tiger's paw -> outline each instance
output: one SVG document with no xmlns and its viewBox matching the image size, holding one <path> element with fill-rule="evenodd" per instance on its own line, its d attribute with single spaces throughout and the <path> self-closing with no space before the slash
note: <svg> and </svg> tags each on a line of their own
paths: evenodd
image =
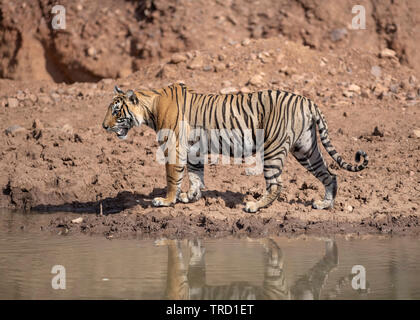
<svg viewBox="0 0 420 320">
<path fill-rule="evenodd" d="M 186 192 L 181 192 L 178 196 L 178 200 L 183 203 L 188 203 L 189 201 L 188 196 Z"/>
<path fill-rule="evenodd" d="M 318 200 L 313 202 L 312 207 L 315 209 L 320 209 L 318 210 L 324 209 L 328 209 L 333 207 L 334 201 L 332 200 Z"/>
<path fill-rule="evenodd" d="M 259 208 L 258 207 L 257 203 L 255 202 L 249 201 L 251 202 L 247 202 L 244 210 L 249 213 L 253 213 L 257 212 Z"/>
<path fill-rule="evenodd" d="M 170 206 L 176 203 L 173 201 L 169 200 L 166 198 L 157 197 L 152 200 L 152 202 L 153 206 L 157 207 L 161 207 Z"/>
</svg>

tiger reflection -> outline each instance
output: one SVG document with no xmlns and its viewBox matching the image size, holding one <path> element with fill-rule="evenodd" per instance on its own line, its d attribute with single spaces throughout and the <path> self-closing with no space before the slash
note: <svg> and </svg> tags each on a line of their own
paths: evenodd
<svg viewBox="0 0 420 320">
<path fill-rule="evenodd" d="M 264 261 L 265 269 L 263 282 L 261 286 L 252 285 L 248 282 L 235 282 L 225 285 L 214 286 L 206 284 L 205 250 L 200 240 L 188 240 L 189 256 L 188 266 L 186 265 L 182 248 L 182 242 L 178 240 L 160 240 L 157 245 L 168 245 L 168 263 L 167 282 L 165 298 L 173 300 L 253 300 L 257 299 L 272 300 L 307 299 L 320 299 L 321 291 L 330 272 L 338 263 L 338 251 L 335 241 L 327 240 L 325 244 L 326 248 L 325 254 L 306 274 L 295 281 L 290 287 L 287 283 L 283 268 L 284 259 L 282 251 L 272 238 L 258 240 L 263 246 L 265 250 Z"/>
</svg>

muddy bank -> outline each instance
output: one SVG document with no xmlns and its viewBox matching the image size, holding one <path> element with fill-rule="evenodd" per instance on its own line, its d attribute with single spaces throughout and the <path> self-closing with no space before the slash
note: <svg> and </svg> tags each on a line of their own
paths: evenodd
<svg viewBox="0 0 420 320">
<path fill-rule="evenodd" d="M 291 217 L 287 214 L 269 218 L 244 213 L 241 217 L 229 217 L 222 219 L 214 216 L 201 214 L 168 214 L 156 212 L 145 215 L 132 213 L 129 209 L 121 213 L 102 216 L 95 214 L 57 213 L 31 214 L 36 217 L 30 218 L 17 212 L 12 213 L 17 216 L 7 222 L 9 231 L 18 232 L 39 231 L 45 233 L 51 233 L 65 235 L 83 234 L 104 236 L 110 239 L 115 238 L 168 238 L 173 239 L 198 238 L 218 238 L 232 236 L 263 237 L 281 235 L 300 235 L 329 236 L 337 234 L 361 236 L 374 234 L 389 235 L 420 236 L 420 224 L 419 217 L 415 215 L 406 216 L 396 213 L 382 213 L 356 221 L 351 221 L 344 219 L 335 219 L 331 216 L 322 221 L 300 219 Z M 0 220 L 4 220 L 4 216 L 0 216 Z"/>
</svg>

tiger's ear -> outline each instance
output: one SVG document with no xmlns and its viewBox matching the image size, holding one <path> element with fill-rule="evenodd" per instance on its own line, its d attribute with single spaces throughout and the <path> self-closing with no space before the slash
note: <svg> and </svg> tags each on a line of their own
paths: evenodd
<svg viewBox="0 0 420 320">
<path fill-rule="evenodd" d="M 128 90 L 126 94 L 126 95 L 130 101 L 131 102 L 134 104 L 138 104 L 139 102 L 139 101 L 136 95 L 133 90 Z"/>
<path fill-rule="evenodd" d="M 125 93 L 121 90 L 123 89 L 121 89 L 116 85 L 114 88 L 114 93 L 117 94 L 123 94 Z"/>
</svg>

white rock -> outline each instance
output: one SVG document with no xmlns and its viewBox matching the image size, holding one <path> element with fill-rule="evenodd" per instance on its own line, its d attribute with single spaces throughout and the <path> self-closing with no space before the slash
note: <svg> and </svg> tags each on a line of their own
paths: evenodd
<svg viewBox="0 0 420 320">
<path fill-rule="evenodd" d="M 220 90 L 221 95 L 222 94 L 229 94 L 236 93 L 239 91 L 234 87 L 226 87 Z"/>
<path fill-rule="evenodd" d="M 83 218 L 82 217 L 78 217 L 80 218 L 77 218 L 70 221 L 75 224 L 79 224 L 83 222 Z"/>
</svg>

